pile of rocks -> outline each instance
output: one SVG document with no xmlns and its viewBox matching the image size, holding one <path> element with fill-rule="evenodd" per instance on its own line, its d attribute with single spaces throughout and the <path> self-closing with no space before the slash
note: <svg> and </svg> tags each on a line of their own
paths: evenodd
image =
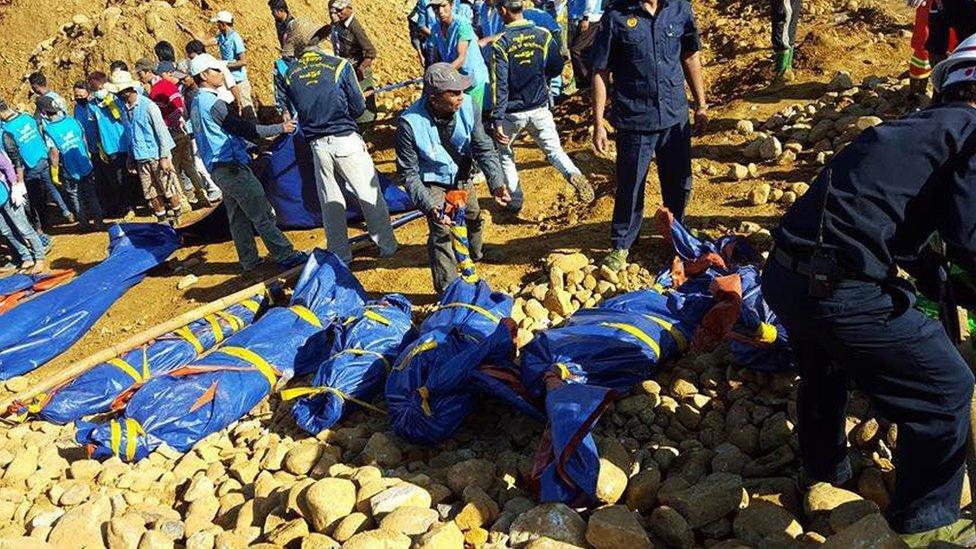
<svg viewBox="0 0 976 549">
<path fill-rule="evenodd" d="M 355 409 L 339 428 L 311 437 L 294 426 L 289 406 L 272 397 L 226 431 L 209 436 L 184 455 L 164 447 L 135 465 L 118 460 L 92 461 L 73 441 L 73 428 L 31 421 L 0 432 L 0 545 L 15 547 L 67 546 L 125 548 L 344 547 L 352 548 L 569 547 L 617 548 L 622 547 L 796 547 L 822 543 L 827 548 L 901 546 L 879 513 L 887 506 L 894 476 L 890 450 L 897 445 L 897 429 L 873 416 L 867 399 L 854 395 L 847 424 L 857 493 L 822 484 L 804 490 L 799 483 L 793 375 L 760 373 L 737 368 L 725 347 L 680 359 L 657 376 L 634 387 L 606 412 L 594 430 L 601 459 L 597 490 L 601 507 L 581 511 L 561 504 L 537 504 L 528 480 L 542 428 L 496 401 L 486 401 L 453 438 L 434 448 L 411 445 L 391 434 L 384 416 Z M 520 325 L 528 333 L 557 323 L 575 310 L 615 294 L 651 284 L 651 273 L 636 266 L 614 273 L 596 268 L 584 254 L 554 254 L 547 259 L 544 280 L 519 291 Z"/>
<path fill-rule="evenodd" d="M 884 119 L 904 114 L 909 107 L 904 89 L 905 83 L 898 79 L 869 76 L 857 87 L 848 73 L 839 72 L 827 87 L 828 91 L 817 100 L 805 105 L 797 104 L 791 105 L 758 124 L 750 120 L 738 120 L 735 131 L 746 139 L 741 152 L 748 164 L 734 163 L 729 170 L 729 179 L 737 181 L 761 178 L 759 166 L 763 164 L 798 170 L 824 165 L 828 159 L 863 131 L 881 123 Z M 762 183 L 749 190 L 745 198 L 750 206 L 776 202 L 787 207 L 810 188 L 806 182 L 788 183 Z"/>
</svg>

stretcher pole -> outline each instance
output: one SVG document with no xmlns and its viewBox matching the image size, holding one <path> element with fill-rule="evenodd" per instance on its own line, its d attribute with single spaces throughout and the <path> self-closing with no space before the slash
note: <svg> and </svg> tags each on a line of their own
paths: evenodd
<svg viewBox="0 0 976 549">
<path fill-rule="evenodd" d="M 246 300 L 261 292 L 269 293 L 272 289 L 291 282 L 299 275 L 305 265 L 300 265 L 282 273 L 189 311 L 135 335 L 121 342 L 70 365 L 47 377 L 30 387 L 0 402 L 0 410 L 6 410 L 16 402 L 26 402 L 38 394 L 59 386 L 84 373 L 97 365 L 117 357 L 131 350 L 204 317 Z"/>
</svg>

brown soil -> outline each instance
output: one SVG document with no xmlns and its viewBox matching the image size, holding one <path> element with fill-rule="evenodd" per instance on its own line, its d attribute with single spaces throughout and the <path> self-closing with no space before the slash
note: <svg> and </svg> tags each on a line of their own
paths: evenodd
<svg viewBox="0 0 976 549">
<path fill-rule="evenodd" d="M 700 0 L 694 3 L 704 43 L 705 74 L 714 106 L 708 134 L 694 141 L 695 193 L 687 216 L 690 226 L 711 230 L 737 227 L 742 220 L 772 226 L 784 211 L 779 205 L 745 206 L 742 197 L 756 183 L 810 180 L 814 167 L 762 167 L 760 181 L 730 182 L 726 176 L 731 162 L 744 162 L 739 150 L 745 139 L 732 131 L 740 118 L 761 121 L 785 106 L 819 98 L 837 69 L 849 71 L 857 83 L 866 75 L 893 76 L 904 72 L 909 55 L 907 31 L 913 14 L 899 3 L 883 0 L 838 6 L 828 1 L 814 1 L 801 23 L 798 81 L 775 96 L 761 94 L 768 57 L 766 12 L 745 0 Z M 556 249 L 580 250 L 598 257 L 607 249 L 613 186 L 613 161 L 593 154 L 588 135 L 588 103 L 578 96 L 556 110 L 570 156 L 596 184 L 598 197 L 594 204 L 582 208 L 567 198 L 567 186 L 534 145 L 524 141 L 519 148 L 520 170 L 527 200 L 522 222 L 497 224 L 488 199 L 481 199 L 487 212 L 486 245 L 490 259 L 478 267 L 490 284 L 503 290 L 531 279 L 540 259 Z M 106 7 L 76 0 L 14 0 L 10 6 L 0 5 L 0 35 L 5 37 L 0 74 L 0 91 L 25 98 L 21 76 L 32 68 L 26 62 L 38 41 L 55 36 L 53 46 L 33 57 L 35 65 L 43 68 L 61 93 L 87 69 L 103 68 L 115 57 L 131 60 L 149 53 L 156 39 L 170 39 L 180 48 L 187 38 L 175 28 L 175 14 L 186 13 L 192 27 L 206 29 L 205 14 L 197 5 L 179 0 L 175 8 L 164 2 L 109 1 L 109 7 L 120 7 L 124 13 L 116 30 L 102 37 L 85 30 L 81 38 L 69 39 L 58 29 L 80 12 L 97 22 Z M 239 274 L 233 247 L 229 242 L 179 250 L 172 260 L 122 297 L 79 343 L 31 376 L 36 379 L 148 327 L 273 274 L 271 268 L 245 276 Z M 369 292 L 403 292 L 418 305 L 432 301 L 433 293 L 426 257 L 426 225 L 418 221 L 397 232 L 402 250 L 391 260 L 358 257 L 351 266 Z M 381 51 L 377 69 L 380 82 L 398 81 L 417 74 L 399 0 L 357 0 L 357 10 Z M 232 6 L 251 52 L 251 69 L 261 101 L 269 102 L 270 68 L 277 44 L 265 0 L 238 0 Z M 50 266 L 83 270 L 105 257 L 106 235 L 57 235 Z M 392 126 L 384 121 L 368 136 L 379 171 L 393 173 Z M 636 247 L 636 259 L 653 271 L 662 266 L 661 247 L 654 239 L 646 239 Z M 200 278 L 197 284 L 180 292 L 175 285 L 186 272 L 176 272 L 181 260 L 198 254 L 205 262 L 188 270 Z M 323 245 L 323 231 L 319 229 L 287 233 L 299 249 Z M 646 195 L 647 215 L 661 202 L 653 166 Z M 304 0 L 291 0 L 296 14 L 312 13 L 312 6 Z M 403 92 L 388 104 L 404 104 L 411 92 Z M 70 59 L 73 51 L 88 52 L 80 63 Z M 161 24 L 147 27 L 152 14 L 158 15 Z"/>
</svg>

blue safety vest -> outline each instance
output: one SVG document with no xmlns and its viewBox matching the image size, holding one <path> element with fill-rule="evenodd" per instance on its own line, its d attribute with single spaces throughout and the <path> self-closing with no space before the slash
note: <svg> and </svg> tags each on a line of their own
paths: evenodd
<svg viewBox="0 0 976 549">
<path fill-rule="evenodd" d="M 137 161 L 155 160 L 168 155 L 174 144 L 167 128 L 162 128 L 160 133 L 166 141 L 162 144 L 158 140 L 150 110 L 159 108 L 146 96 L 138 95 L 136 104 L 129 113 L 129 141 L 133 158 Z"/>
<path fill-rule="evenodd" d="M 455 18 L 448 29 L 447 36 L 442 36 L 439 23 L 432 28 L 432 43 L 438 54 L 441 61 L 452 63 L 458 56 L 458 48 L 461 25 L 471 26 L 468 22 Z M 488 70 L 477 40 L 471 40 L 468 46 L 465 59 L 459 72 L 472 78 L 474 86 L 488 82 Z"/>
<path fill-rule="evenodd" d="M 401 115 L 412 131 L 418 150 L 419 166 L 421 180 L 426 183 L 432 183 L 450 187 L 455 185 L 459 168 L 443 145 L 434 119 L 427 107 L 427 96 L 422 96 Z M 472 133 L 475 122 L 475 115 L 472 99 L 465 95 L 460 109 L 454 116 L 455 125 L 451 139 L 451 143 L 457 153 L 463 156 L 469 154 Z"/>
<path fill-rule="evenodd" d="M 128 118 L 123 101 L 115 95 L 111 95 L 102 101 L 93 97 L 88 107 L 94 116 L 97 125 L 100 146 L 105 155 L 110 156 L 129 151 L 127 132 Z"/>
<path fill-rule="evenodd" d="M 78 181 L 92 173 L 93 167 L 89 151 L 84 140 L 84 130 L 77 120 L 67 116 L 59 120 L 45 123 L 45 131 L 59 152 L 61 165 L 70 179 Z"/>
<path fill-rule="evenodd" d="M 195 96 L 191 110 L 191 118 L 195 131 L 194 135 L 200 156 L 208 170 L 212 171 L 215 163 L 236 163 L 247 166 L 250 162 L 245 141 L 237 136 L 230 135 L 213 119 L 211 111 L 214 105 L 219 99 L 213 91 L 206 89 L 201 89 Z"/>
<path fill-rule="evenodd" d="M 48 151 L 44 139 L 34 118 L 24 113 L 20 113 L 16 116 L 2 125 L 3 132 L 11 134 L 17 145 L 22 161 L 28 170 L 35 168 L 40 162 L 48 157 Z"/>
</svg>

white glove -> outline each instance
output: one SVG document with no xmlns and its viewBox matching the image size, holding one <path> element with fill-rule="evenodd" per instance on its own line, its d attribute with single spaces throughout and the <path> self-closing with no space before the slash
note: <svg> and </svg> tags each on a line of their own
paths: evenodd
<svg viewBox="0 0 976 549">
<path fill-rule="evenodd" d="M 906 5 L 911 8 L 916 9 L 922 6 L 926 5 L 926 0 L 906 0 Z"/>
<path fill-rule="evenodd" d="M 19 208 L 25 205 L 27 201 L 27 191 L 26 186 L 22 183 L 17 183 L 12 187 L 10 199 L 13 206 Z"/>
</svg>

